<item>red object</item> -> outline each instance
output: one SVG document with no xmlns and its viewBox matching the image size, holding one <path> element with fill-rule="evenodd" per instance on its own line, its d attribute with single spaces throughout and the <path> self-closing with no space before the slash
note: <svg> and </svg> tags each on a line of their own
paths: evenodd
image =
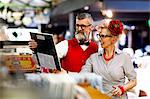
<svg viewBox="0 0 150 99">
<path fill-rule="evenodd" d="M 120 89 L 122 93 L 121 95 L 123 95 L 125 92 L 125 90 L 123 86 L 118 86 Z"/>
<path fill-rule="evenodd" d="M 116 36 L 120 34 L 122 34 L 123 29 L 123 25 L 121 21 L 117 20 L 111 20 L 108 26 L 108 28 L 111 32 L 111 34 Z"/>
<path fill-rule="evenodd" d="M 41 67 L 41 72 L 44 73 L 49 73 L 49 68 L 43 67 Z"/>
<path fill-rule="evenodd" d="M 147 93 L 145 91 L 141 90 L 140 89 L 139 96 L 139 97 L 143 97 L 147 96 Z"/>
<path fill-rule="evenodd" d="M 106 61 L 107 61 L 111 60 L 114 56 L 114 53 L 110 58 L 106 58 L 106 54 L 103 55 L 103 56 Z"/>
<path fill-rule="evenodd" d="M 61 62 L 62 68 L 68 71 L 73 72 L 80 72 L 81 68 L 85 63 L 87 59 L 87 57 L 88 59 L 90 55 L 98 51 L 98 45 L 95 43 L 91 41 L 88 47 L 85 51 L 82 49 L 78 43 L 77 39 L 75 37 L 74 39 L 68 40 L 68 51 L 66 57 L 65 56 L 62 60 L 61 58 Z"/>
</svg>

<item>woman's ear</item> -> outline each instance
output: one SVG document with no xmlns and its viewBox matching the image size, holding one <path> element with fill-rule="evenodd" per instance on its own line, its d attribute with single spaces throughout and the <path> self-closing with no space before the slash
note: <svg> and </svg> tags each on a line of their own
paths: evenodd
<svg viewBox="0 0 150 99">
<path fill-rule="evenodd" d="M 112 44 L 116 43 L 115 42 L 115 39 L 113 37 L 112 39 Z"/>
<path fill-rule="evenodd" d="M 112 39 L 112 41 L 114 44 L 118 41 L 119 37 L 118 36 L 114 36 Z"/>
</svg>

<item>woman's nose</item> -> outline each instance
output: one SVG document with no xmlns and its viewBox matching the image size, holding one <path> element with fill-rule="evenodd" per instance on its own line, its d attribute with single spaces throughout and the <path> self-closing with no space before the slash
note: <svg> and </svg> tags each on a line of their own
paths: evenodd
<svg viewBox="0 0 150 99">
<path fill-rule="evenodd" d="M 99 41 L 102 42 L 102 40 L 103 39 L 99 38 Z"/>
</svg>

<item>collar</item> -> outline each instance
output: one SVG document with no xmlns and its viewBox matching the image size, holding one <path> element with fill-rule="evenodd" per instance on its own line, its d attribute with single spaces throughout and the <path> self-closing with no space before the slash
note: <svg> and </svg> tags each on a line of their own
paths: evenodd
<svg viewBox="0 0 150 99">
<path fill-rule="evenodd" d="M 120 49 L 116 48 L 115 49 L 115 54 L 119 54 L 118 55 L 122 53 L 122 51 Z M 99 56 L 102 56 L 104 52 L 104 49 L 100 49 L 98 53 Z"/>
<path fill-rule="evenodd" d="M 83 42 L 80 42 L 75 36 L 75 38 L 77 41 L 79 45 L 84 45 L 88 46 L 90 44 L 91 40 Z"/>
<path fill-rule="evenodd" d="M 91 43 L 89 41 L 85 42 L 79 42 L 79 45 L 85 45 L 87 46 Z"/>
</svg>

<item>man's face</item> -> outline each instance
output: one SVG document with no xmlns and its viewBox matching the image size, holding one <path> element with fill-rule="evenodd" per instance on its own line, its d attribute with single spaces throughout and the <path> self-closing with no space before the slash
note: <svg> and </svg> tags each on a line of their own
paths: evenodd
<svg viewBox="0 0 150 99">
<path fill-rule="evenodd" d="M 81 36 L 85 36 L 85 38 L 80 37 L 83 39 L 86 39 L 86 41 L 89 37 L 90 33 L 92 30 L 92 22 L 90 18 L 84 18 L 86 19 L 76 20 L 76 34 Z M 79 37 L 79 39 L 80 39 L 80 38 Z"/>
</svg>

